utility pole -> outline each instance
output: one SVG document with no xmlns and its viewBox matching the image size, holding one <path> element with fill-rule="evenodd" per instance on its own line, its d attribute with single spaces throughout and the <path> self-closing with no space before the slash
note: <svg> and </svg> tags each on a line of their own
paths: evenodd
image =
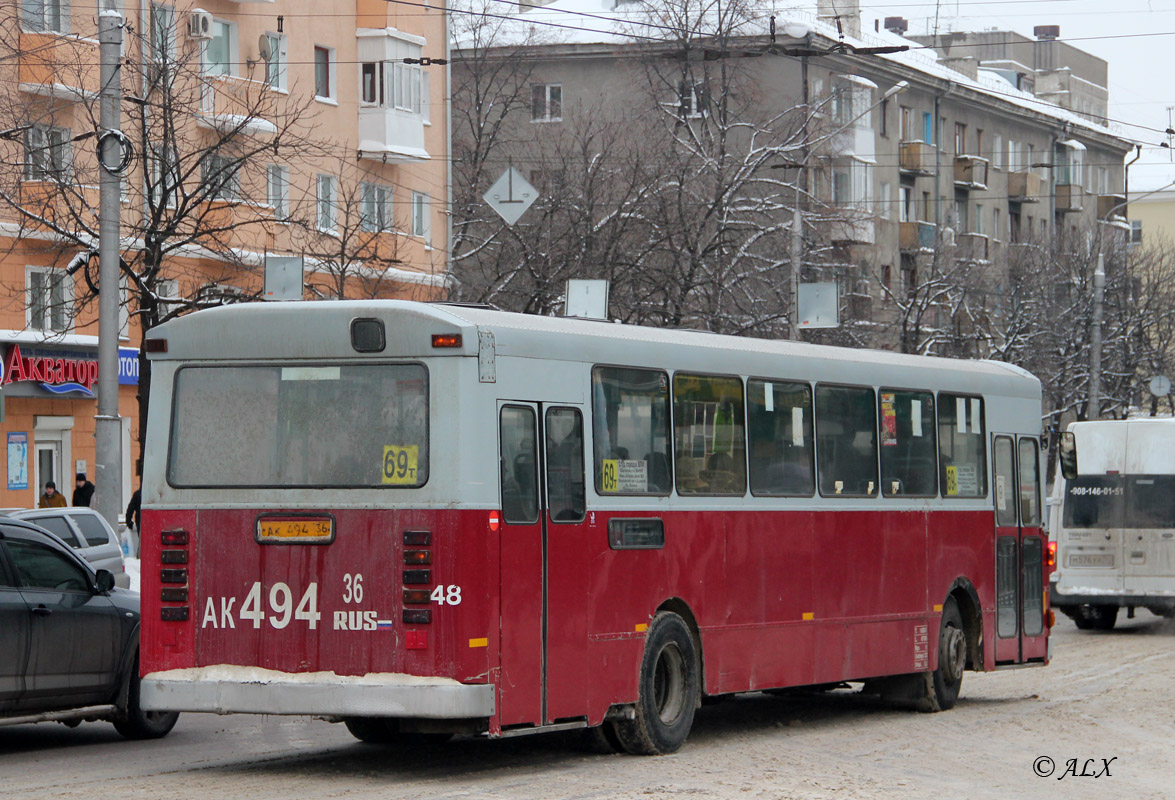
<svg viewBox="0 0 1175 800">
<path fill-rule="evenodd" d="M 100 129 L 98 143 L 100 168 L 99 221 L 99 368 L 96 425 L 96 510 L 116 529 L 121 500 L 121 423 L 118 398 L 118 327 L 120 252 L 120 174 L 123 155 L 123 138 L 121 134 L 121 89 L 120 54 L 123 35 L 123 18 L 115 9 L 108 7 L 99 14 L 100 70 Z"/>
<path fill-rule="evenodd" d="M 1100 392 L 1102 351 L 1102 323 L 1105 281 L 1104 256 L 1099 251 L 1097 265 L 1093 278 L 1094 302 L 1090 340 L 1090 383 L 1087 416 L 1088 420 L 1100 419 L 1101 390 Z"/>
</svg>

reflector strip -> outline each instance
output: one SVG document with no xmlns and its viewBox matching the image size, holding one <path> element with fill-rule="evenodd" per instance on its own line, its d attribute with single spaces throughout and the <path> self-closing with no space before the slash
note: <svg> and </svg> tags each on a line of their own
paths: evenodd
<svg viewBox="0 0 1175 800">
<path fill-rule="evenodd" d="M 646 623 L 639 624 L 635 625 L 635 632 L 643 632 L 647 631 L 648 627 Z"/>
<path fill-rule="evenodd" d="M 471 638 L 469 641 L 469 648 L 477 648 L 488 647 L 488 638 Z"/>
<path fill-rule="evenodd" d="M 937 613 L 941 612 L 943 608 L 942 604 L 935 604 L 933 607 L 933 611 Z"/>
<path fill-rule="evenodd" d="M 814 612 L 804 612 L 802 615 L 802 621 L 810 621 L 814 619 Z"/>
</svg>

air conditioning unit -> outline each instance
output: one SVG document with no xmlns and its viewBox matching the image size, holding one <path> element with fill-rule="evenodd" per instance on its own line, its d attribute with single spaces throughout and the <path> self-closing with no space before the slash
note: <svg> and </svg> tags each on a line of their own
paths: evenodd
<svg viewBox="0 0 1175 800">
<path fill-rule="evenodd" d="M 213 17 L 211 13 L 201 9 L 194 9 L 190 12 L 189 19 L 189 28 L 188 35 L 190 39 L 197 40 L 209 40 L 213 38 Z"/>
</svg>

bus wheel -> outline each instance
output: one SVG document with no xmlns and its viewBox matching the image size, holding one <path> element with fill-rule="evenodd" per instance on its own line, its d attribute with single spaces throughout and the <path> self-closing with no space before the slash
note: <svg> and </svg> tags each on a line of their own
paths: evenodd
<svg viewBox="0 0 1175 800">
<path fill-rule="evenodd" d="M 599 754 L 611 754 L 624 752 L 624 748 L 616 734 L 613 722 L 606 721 L 600 725 L 587 728 L 583 731 L 580 740 L 582 749 L 588 752 Z"/>
<path fill-rule="evenodd" d="M 1119 610 L 1117 606 L 1101 605 L 1083 605 L 1078 610 L 1078 614 L 1074 617 L 1075 623 L 1079 629 L 1107 631 L 1114 628 Z"/>
<path fill-rule="evenodd" d="M 677 614 L 662 612 L 655 617 L 649 627 L 641 668 L 638 699 L 631 719 L 618 720 L 614 725 L 617 738 L 626 751 L 633 754 L 660 755 L 677 751 L 686 740 L 691 727 L 699 695 L 698 659 L 692 636 L 684 621 Z"/>
<path fill-rule="evenodd" d="M 943 607 L 938 643 L 938 668 L 924 675 L 925 685 L 924 694 L 918 706 L 919 710 L 931 712 L 947 710 L 954 706 L 959 696 L 967 654 L 967 642 L 961 615 L 954 598 L 948 598 Z"/>
<path fill-rule="evenodd" d="M 399 731 L 399 721 L 395 719 L 364 717 L 346 717 L 343 721 L 349 732 L 356 738 L 363 742 L 373 744 L 400 744 L 404 745 L 443 744 L 453 737 L 450 733 L 408 733 Z"/>
</svg>

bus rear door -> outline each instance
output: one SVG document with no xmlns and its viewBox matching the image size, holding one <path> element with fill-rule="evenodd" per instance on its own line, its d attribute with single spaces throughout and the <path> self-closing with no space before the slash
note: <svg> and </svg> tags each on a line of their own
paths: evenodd
<svg viewBox="0 0 1175 800">
<path fill-rule="evenodd" d="M 558 717 L 583 714 L 582 652 L 575 644 L 584 642 L 583 577 L 574 570 L 584 560 L 577 556 L 585 514 L 584 441 L 582 412 L 576 407 L 504 401 L 499 403 L 499 446 L 502 526 L 500 531 L 501 641 L 498 717 L 501 726 L 549 723 Z"/>
<path fill-rule="evenodd" d="M 1035 438 L 996 434 L 993 438 L 996 574 L 996 664 L 1013 664 L 1045 659 L 1047 652 L 1047 631 L 1044 623 L 1045 605 L 1045 540 L 1041 527 L 1041 513 L 1038 445 Z"/>
</svg>

